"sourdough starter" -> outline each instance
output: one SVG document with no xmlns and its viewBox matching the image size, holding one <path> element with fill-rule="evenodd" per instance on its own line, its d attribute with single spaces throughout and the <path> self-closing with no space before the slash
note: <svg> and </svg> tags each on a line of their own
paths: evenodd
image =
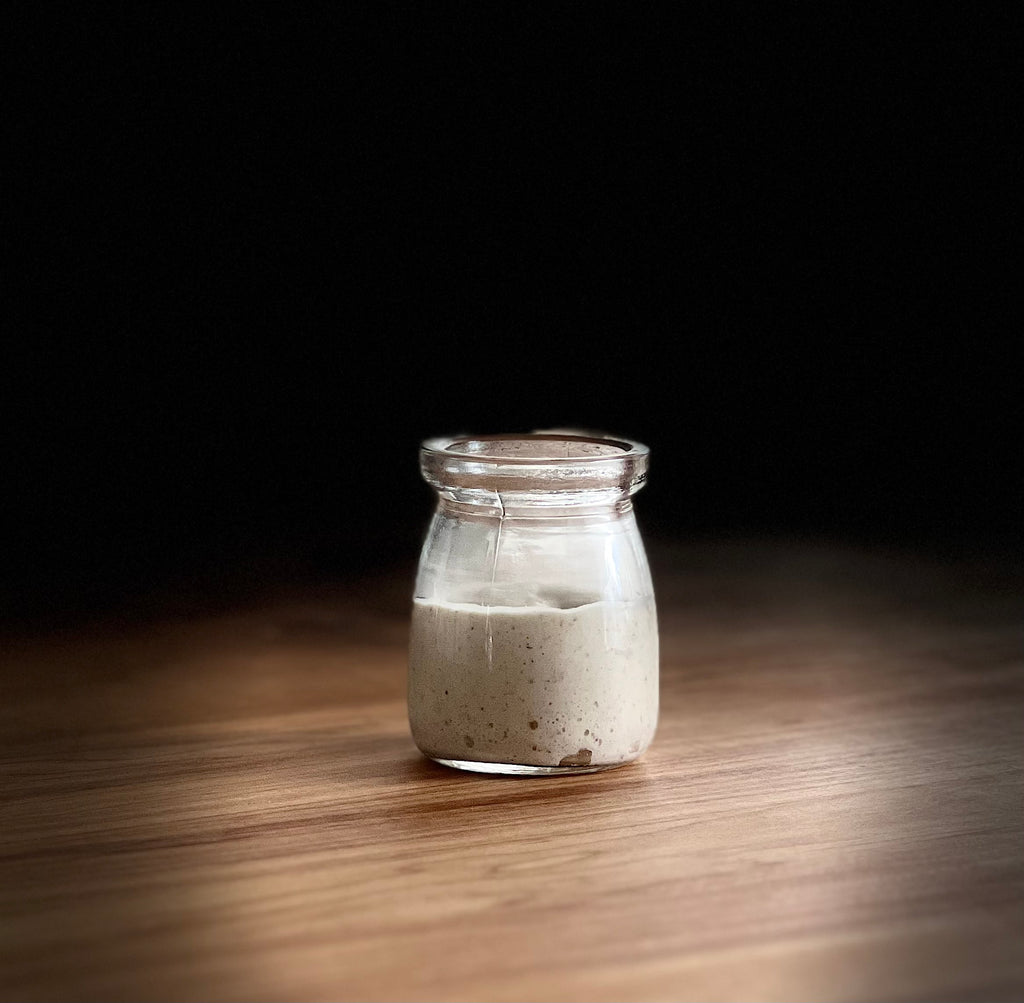
<svg viewBox="0 0 1024 1003">
<path fill-rule="evenodd" d="M 410 640 L 409 711 L 412 734 L 421 751 L 436 759 L 551 767 L 611 766 L 635 758 L 647 748 L 655 732 L 658 710 L 658 637 L 654 599 L 634 601 L 582 601 L 555 597 L 551 605 L 499 606 L 414 600 Z"/>
</svg>

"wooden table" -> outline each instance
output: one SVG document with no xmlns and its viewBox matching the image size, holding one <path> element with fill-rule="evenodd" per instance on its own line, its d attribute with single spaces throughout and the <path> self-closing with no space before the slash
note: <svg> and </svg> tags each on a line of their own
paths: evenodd
<svg viewBox="0 0 1024 1003">
<path fill-rule="evenodd" d="M 491 778 L 447 770 L 421 759 L 408 736 L 403 696 L 411 568 L 223 612 L 6 639 L 0 681 L 0 997 L 7 1000 L 320 1000 L 1020 999 L 1024 994 L 1024 685 L 1019 582 L 982 569 L 824 547 L 704 544 L 651 549 L 662 619 L 663 695 L 659 736 L 641 763 L 603 774 L 545 779 Z"/>
</svg>

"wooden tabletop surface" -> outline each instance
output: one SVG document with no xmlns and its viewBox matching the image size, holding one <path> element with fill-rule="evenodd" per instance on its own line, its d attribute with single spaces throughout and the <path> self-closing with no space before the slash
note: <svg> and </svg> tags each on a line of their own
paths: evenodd
<svg viewBox="0 0 1024 1003">
<path fill-rule="evenodd" d="M 607 773 L 565 778 L 498 778 L 458 773 L 423 760 L 407 733 L 404 690 L 411 568 L 222 610 L 8 637 L 3 643 L 0 697 L 0 998 L 6 1000 L 904 1000 L 1019 999 L 1024 997 L 1024 682 L 1020 592 L 1014 580 L 980 567 L 836 548 L 734 543 L 652 548 L 662 630 L 662 713 L 656 741 L 641 762 Z"/>
</svg>

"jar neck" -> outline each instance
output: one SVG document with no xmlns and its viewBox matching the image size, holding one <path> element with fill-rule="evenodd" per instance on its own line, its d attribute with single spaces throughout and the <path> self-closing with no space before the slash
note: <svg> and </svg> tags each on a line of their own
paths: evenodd
<svg viewBox="0 0 1024 1003">
<path fill-rule="evenodd" d="M 618 519 L 632 512 L 632 504 L 629 492 L 617 489 L 535 492 L 502 492 L 481 488 L 452 488 L 438 487 L 438 510 L 454 518 L 536 520 L 564 520 L 568 519 L 607 520 Z"/>
</svg>

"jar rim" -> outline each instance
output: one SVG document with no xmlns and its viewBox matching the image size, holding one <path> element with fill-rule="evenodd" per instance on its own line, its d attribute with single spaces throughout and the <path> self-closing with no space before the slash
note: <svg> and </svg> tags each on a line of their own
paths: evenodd
<svg viewBox="0 0 1024 1003">
<path fill-rule="evenodd" d="M 420 447 L 424 455 L 437 454 L 485 464 L 539 466 L 554 464 L 572 467 L 613 462 L 649 456 L 649 448 L 641 442 L 617 436 L 543 430 L 523 433 L 502 433 L 433 437 L 423 440 Z M 558 452 L 554 446 L 549 451 L 542 448 L 548 443 L 569 447 Z M 528 446 L 524 451 L 519 444 Z"/>
<path fill-rule="evenodd" d="M 420 468 L 425 480 L 440 491 L 459 491 L 467 499 L 513 494 L 521 498 L 558 496 L 563 502 L 570 493 L 583 499 L 588 492 L 613 492 L 631 495 L 645 484 L 649 455 L 649 448 L 640 442 L 619 436 L 583 433 L 575 430 L 542 430 L 532 432 L 436 437 L 422 440 L 420 454 Z"/>
</svg>

